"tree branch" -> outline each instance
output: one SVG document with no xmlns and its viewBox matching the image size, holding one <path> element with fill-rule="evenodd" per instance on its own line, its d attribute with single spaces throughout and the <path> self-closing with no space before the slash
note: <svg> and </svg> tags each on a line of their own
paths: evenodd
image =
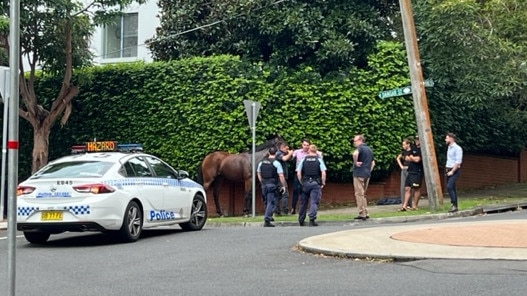
<svg viewBox="0 0 527 296">
<path fill-rule="evenodd" d="M 52 127 L 57 119 L 71 103 L 71 100 L 81 91 L 76 87 L 69 87 L 64 93 L 62 97 L 58 97 L 53 103 L 49 113 L 44 120 L 42 127 Z M 67 118 L 61 121 L 63 125 L 67 119 Z M 66 117 L 69 117 L 69 114 L 65 114 Z"/>
<path fill-rule="evenodd" d="M 47 116 L 44 121 L 43 126 L 51 127 L 57 119 L 67 108 L 71 108 L 70 104 L 73 97 L 75 97 L 79 92 L 79 88 L 71 86 L 72 70 L 72 38 L 71 34 L 72 24 L 72 18 L 71 16 L 66 19 L 64 30 L 65 42 L 65 69 L 61 89 L 57 97 L 54 101 Z M 66 122 L 71 112 L 69 111 L 64 114 L 66 118 L 61 121 L 62 125 Z M 69 16 L 71 11 L 68 11 Z"/>
<path fill-rule="evenodd" d="M 88 10 L 92 7 L 96 5 L 94 4 L 100 4 L 100 2 L 99 1 L 95 1 L 89 4 L 85 7 L 79 11 L 71 15 L 73 17 L 75 17 L 86 12 L 88 12 Z"/>
<path fill-rule="evenodd" d="M 64 35 L 66 39 L 65 42 L 65 63 L 66 61 L 64 76 L 62 84 L 61 89 L 57 98 L 60 99 L 66 97 L 66 93 L 69 91 L 72 74 L 72 41 L 71 30 L 72 22 L 70 16 L 66 21 L 64 31 Z M 53 105 L 55 107 L 55 101 Z"/>
</svg>

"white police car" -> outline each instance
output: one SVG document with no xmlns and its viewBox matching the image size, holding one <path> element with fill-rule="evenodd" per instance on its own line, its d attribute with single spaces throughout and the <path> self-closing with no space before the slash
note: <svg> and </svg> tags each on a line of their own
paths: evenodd
<svg viewBox="0 0 527 296">
<path fill-rule="evenodd" d="M 75 146 L 72 150 L 74 155 L 63 157 L 48 164 L 19 185 L 17 189 L 17 229 L 24 232 L 25 238 L 31 243 L 45 243 L 51 235 L 67 231 L 79 232 L 90 231 L 115 232 L 123 242 L 133 242 L 139 238 L 143 229 L 159 226 L 178 224 L 184 230 L 201 230 L 207 221 L 206 194 L 202 186 L 188 178 L 188 172 L 181 170 L 175 170 L 157 157 L 142 153 L 142 148 L 136 144 L 119 145 L 112 140 L 102 142 L 89 142 L 82 146 Z"/>
</svg>

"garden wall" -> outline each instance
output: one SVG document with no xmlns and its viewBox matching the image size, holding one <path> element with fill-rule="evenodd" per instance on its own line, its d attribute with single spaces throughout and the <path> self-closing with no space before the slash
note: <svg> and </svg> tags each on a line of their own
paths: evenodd
<svg viewBox="0 0 527 296">
<path fill-rule="evenodd" d="M 491 155 L 475 154 L 465 154 L 461 174 L 457 184 L 461 199 L 463 190 L 478 189 L 492 186 L 505 184 L 527 182 L 527 151 L 522 151 L 518 157 L 500 157 Z M 353 183 L 329 183 L 323 190 L 323 195 L 320 207 L 349 206 L 355 206 Z M 236 184 L 226 181 L 220 193 L 220 204 L 226 216 L 243 215 L 243 184 Z M 368 201 L 373 203 L 382 198 L 399 196 L 400 171 L 396 170 L 382 182 L 370 184 L 367 194 Z M 214 216 L 216 212 L 211 189 L 207 193 L 209 215 Z M 263 214 L 263 207 L 259 186 L 256 191 L 256 214 Z M 447 197 L 443 174 L 440 173 L 443 195 Z M 289 203 L 291 206 L 292 189 L 290 193 Z M 422 191 L 426 196 L 426 185 Z M 439 163 L 440 171 L 444 169 Z"/>
</svg>

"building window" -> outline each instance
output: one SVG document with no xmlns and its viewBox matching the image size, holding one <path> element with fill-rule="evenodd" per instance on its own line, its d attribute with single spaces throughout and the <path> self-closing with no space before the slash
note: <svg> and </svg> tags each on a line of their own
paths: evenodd
<svg viewBox="0 0 527 296">
<path fill-rule="evenodd" d="M 137 57 L 138 37 L 138 13 L 130 13 L 128 14 L 124 14 L 116 18 L 114 23 L 106 26 L 104 30 L 104 58 L 108 59 L 113 58 Z"/>
</svg>

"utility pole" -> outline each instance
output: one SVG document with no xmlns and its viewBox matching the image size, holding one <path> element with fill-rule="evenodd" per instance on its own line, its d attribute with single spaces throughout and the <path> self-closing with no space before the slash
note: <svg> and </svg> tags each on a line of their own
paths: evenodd
<svg viewBox="0 0 527 296">
<path fill-rule="evenodd" d="M 440 180 L 431 127 L 425 88 L 419 54 L 415 27 L 412 8 L 411 4 L 411 0 L 399 0 L 404 32 L 404 36 L 408 59 L 411 80 L 413 101 L 419 137 L 421 142 L 421 149 L 428 197 L 431 210 L 439 210 L 439 205 L 443 206 L 443 198 Z"/>
</svg>

